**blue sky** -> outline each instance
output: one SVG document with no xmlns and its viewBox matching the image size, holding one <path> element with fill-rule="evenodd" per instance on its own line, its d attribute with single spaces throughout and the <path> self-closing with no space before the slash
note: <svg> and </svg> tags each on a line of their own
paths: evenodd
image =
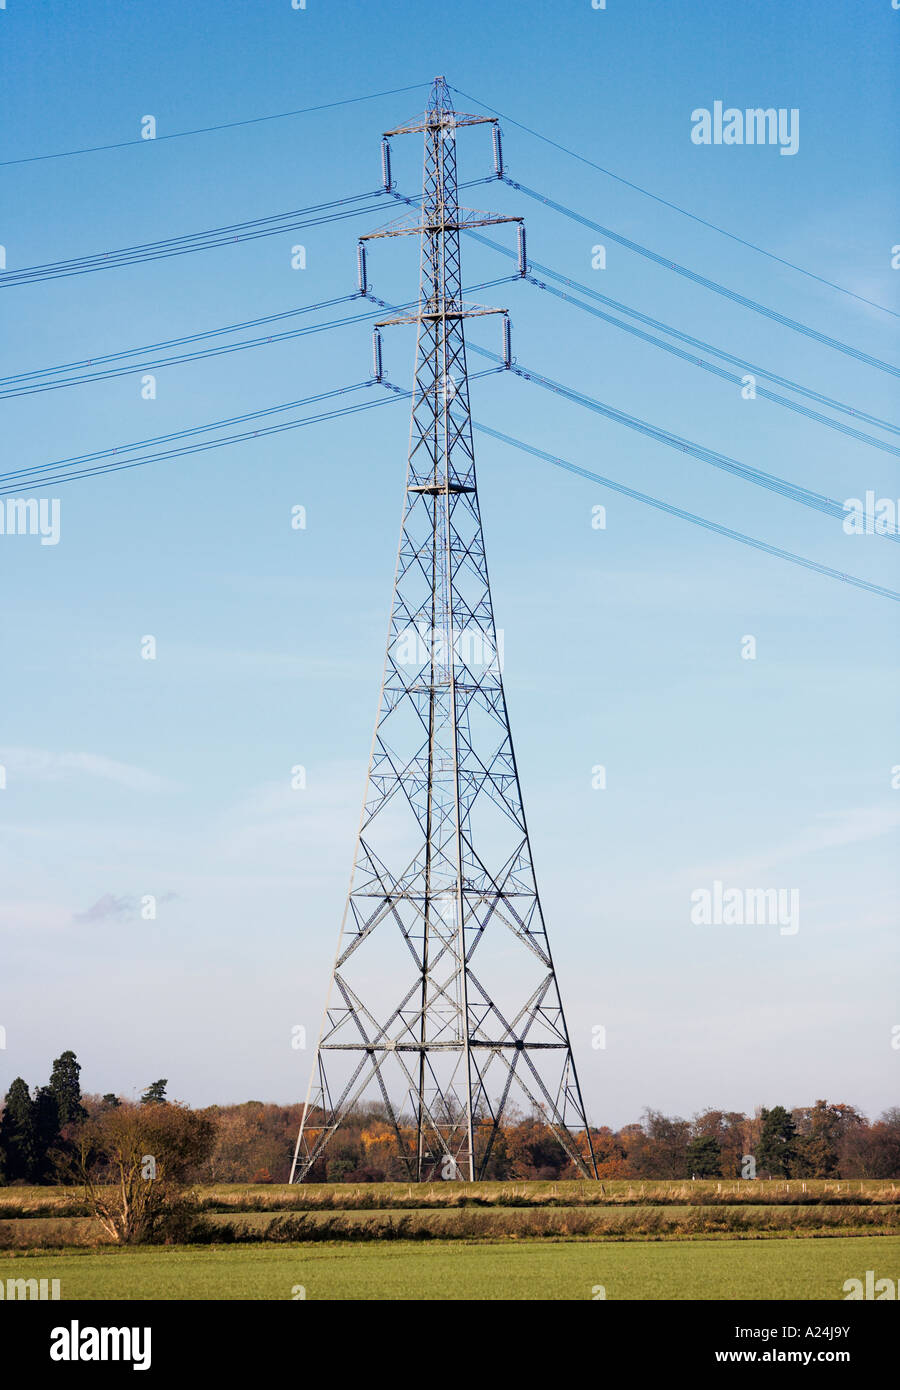
<svg viewBox="0 0 900 1390">
<path fill-rule="evenodd" d="M 409 428 L 403 404 L 246 444 L 61 487 L 61 543 L 0 536 L 2 698 L 0 822 L 0 1087 L 18 1073 L 37 1083 L 62 1049 L 76 1049 L 88 1089 L 133 1094 L 160 1075 L 189 1103 L 301 1099 L 312 1054 L 290 1047 L 295 1024 L 316 1035 L 343 908 L 383 657 Z M 647 1105 L 673 1112 L 845 1099 L 873 1114 L 897 1100 L 897 791 L 896 604 L 705 533 L 482 437 L 479 480 L 508 698 L 538 876 L 587 1106 L 596 1123 L 624 1124 Z M 161 136 L 421 83 L 419 90 L 314 114 L 0 168 L 0 222 L 9 270 L 225 225 L 379 187 L 379 134 L 421 110 L 434 75 L 629 180 L 852 291 L 896 310 L 896 40 L 900 16 L 889 4 L 641 3 L 394 3 L 272 3 L 8 3 L 0 13 L 2 160 L 135 140 L 148 113 Z M 357 235 L 393 214 L 375 216 L 186 256 L 3 290 L 2 376 L 216 328 L 353 291 Z M 518 361 L 687 438 L 832 497 L 900 497 L 896 458 L 740 390 L 519 283 L 482 296 L 510 308 Z M 3 401 L 3 471 L 51 462 L 358 382 L 369 376 L 370 331 L 362 325 L 159 371 L 156 400 L 142 400 L 139 375 Z M 882 586 L 900 587 L 895 549 L 505 375 L 472 386 L 475 418 L 654 496 Z M 591 269 L 595 235 L 498 183 L 467 192 L 470 204 L 527 217 L 529 255 L 635 308 L 864 411 L 896 418 L 896 380 L 610 245 L 605 271 Z M 898 361 L 896 319 L 752 251 L 504 124 L 509 175 L 680 264 L 874 356 Z M 801 928 L 693 926 L 689 895 L 716 880 L 742 888 L 798 888 Z M 799 110 L 800 150 L 691 143 L 691 112 L 715 103 Z M 415 246 L 376 242 L 369 275 L 386 300 L 415 295 Z M 463 178 L 490 172 L 490 138 L 481 128 L 459 137 Z M 419 191 L 421 146 L 413 136 L 394 143 L 398 187 Z M 384 343 L 391 380 L 409 385 L 414 342 L 399 328 Z M 465 246 L 468 284 L 508 273 L 500 257 Z M 472 341 L 496 348 L 496 321 L 474 325 Z M 290 249 L 302 235 L 308 264 L 293 270 Z M 143 895 L 159 899 L 156 920 L 140 918 Z M 290 789 L 294 764 L 307 768 L 306 791 Z M 591 529 L 594 505 L 607 506 L 607 530 Z M 606 765 L 607 790 L 591 789 L 594 765 Z M 157 660 L 140 659 L 146 634 L 157 637 Z M 291 530 L 293 506 L 307 508 L 307 529 Z M 741 659 L 744 636 L 756 636 L 756 660 Z M 606 1027 L 606 1049 L 590 1047 L 594 1025 Z"/>
</svg>

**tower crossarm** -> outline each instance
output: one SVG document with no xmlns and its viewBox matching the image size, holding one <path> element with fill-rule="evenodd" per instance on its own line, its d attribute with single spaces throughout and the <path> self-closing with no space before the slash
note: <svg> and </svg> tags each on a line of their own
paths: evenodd
<svg viewBox="0 0 900 1390">
<path fill-rule="evenodd" d="M 406 134 L 445 131 L 482 124 L 498 125 L 498 118 L 455 112 L 451 114 L 444 114 L 430 118 L 426 117 L 419 121 L 397 127 L 389 131 L 383 132 L 383 138 L 387 139 Z"/>
<path fill-rule="evenodd" d="M 425 307 L 419 312 L 381 321 L 374 326 L 379 329 L 389 326 L 429 322 L 437 322 L 441 320 L 455 320 L 467 318 L 500 314 L 505 315 L 508 311 L 504 308 L 497 308 L 458 304 L 451 304 L 446 307 L 440 308 Z"/>
<path fill-rule="evenodd" d="M 434 234 L 441 232 L 457 232 L 476 228 L 509 223 L 524 224 L 524 219 L 520 216 L 505 216 L 488 214 L 471 209 L 457 208 L 453 217 L 448 219 L 436 217 L 423 224 L 393 226 L 359 236 L 359 241 L 363 242 L 400 236 Z"/>
</svg>

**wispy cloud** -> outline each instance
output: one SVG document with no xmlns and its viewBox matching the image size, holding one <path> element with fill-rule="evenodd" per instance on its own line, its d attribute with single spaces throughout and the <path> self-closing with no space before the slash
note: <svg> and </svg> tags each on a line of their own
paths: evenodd
<svg viewBox="0 0 900 1390">
<path fill-rule="evenodd" d="M 852 844 L 873 840 L 891 832 L 900 826 L 900 805 L 881 803 L 876 805 L 850 808 L 844 811 L 821 813 L 813 824 L 808 826 L 792 839 L 773 845 L 769 849 L 737 861 L 689 870 L 689 876 L 700 882 L 704 876 L 726 875 L 736 881 L 748 881 L 755 874 L 827 849 L 835 849 Z"/>
<path fill-rule="evenodd" d="M 166 779 L 145 769 L 100 755 L 86 752 L 62 752 L 24 747 L 1 747 L 0 761 L 6 768 L 9 777 L 31 780 L 57 781 L 71 775 L 82 775 L 112 782 L 137 792 L 155 792 L 164 790 L 174 785 Z"/>
<path fill-rule="evenodd" d="M 119 897 L 108 892 L 83 913 L 74 914 L 73 920 L 80 923 L 91 923 L 109 920 L 124 920 L 133 915 L 136 909 L 136 902 L 133 898 L 125 897 Z"/>
<path fill-rule="evenodd" d="M 133 918 L 139 910 L 140 900 L 132 896 L 118 896 L 112 893 L 106 893 L 84 912 L 73 915 L 73 921 L 80 923 L 96 923 L 110 920 L 121 921 Z M 158 905 L 171 901 L 178 896 L 172 892 L 168 892 L 156 899 Z"/>
</svg>

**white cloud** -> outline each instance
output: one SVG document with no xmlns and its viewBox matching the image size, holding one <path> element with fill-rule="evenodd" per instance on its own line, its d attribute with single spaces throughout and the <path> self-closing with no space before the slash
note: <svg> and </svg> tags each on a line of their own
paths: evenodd
<svg viewBox="0 0 900 1390">
<path fill-rule="evenodd" d="M 58 781 L 71 774 L 79 774 L 112 782 L 129 789 L 141 792 L 154 792 L 164 790 L 172 785 L 167 779 L 139 767 L 121 762 L 101 755 L 83 752 L 62 753 L 32 748 L 13 747 L 0 749 L 0 760 L 6 768 L 10 780 L 17 777 L 30 780 Z"/>
<path fill-rule="evenodd" d="M 762 871 L 828 849 L 833 849 L 878 838 L 896 829 L 900 823 L 900 805 L 882 803 L 865 807 L 857 807 L 838 812 L 824 812 L 817 815 L 815 823 L 807 827 L 792 840 L 787 840 L 748 858 L 687 871 L 687 877 L 702 883 L 705 877 L 726 877 L 735 881 L 750 881 Z"/>
</svg>

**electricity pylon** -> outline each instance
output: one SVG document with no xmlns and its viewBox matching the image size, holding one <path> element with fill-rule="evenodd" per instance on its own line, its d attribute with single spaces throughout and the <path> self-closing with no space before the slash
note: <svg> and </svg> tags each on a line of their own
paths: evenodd
<svg viewBox="0 0 900 1390">
<path fill-rule="evenodd" d="M 522 1093 L 583 1176 L 596 1176 L 596 1166 L 537 889 L 501 677 L 502 647 L 495 627 L 477 493 L 463 322 L 474 315 L 506 313 L 463 303 L 460 263 L 460 230 L 519 219 L 494 217 L 457 206 L 456 133 L 463 126 L 494 123 L 495 161 L 501 158 L 496 122 L 455 112 L 444 79 L 437 78 L 424 117 L 385 135 L 422 132 L 425 152 L 421 214 L 372 236 L 419 235 L 422 248 L 418 311 L 386 322 L 416 324 L 419 331 L 405 499 L 382 689 L 348 900 L 290 1180 L 305 1178 L 350 1110 L 368 1094 L 379 1099 L 408 1177 L 484 1177 L 510 1096 Z M 385 184 L 390 187 L 390 146 L 385 144 Z"/>
</svg>

